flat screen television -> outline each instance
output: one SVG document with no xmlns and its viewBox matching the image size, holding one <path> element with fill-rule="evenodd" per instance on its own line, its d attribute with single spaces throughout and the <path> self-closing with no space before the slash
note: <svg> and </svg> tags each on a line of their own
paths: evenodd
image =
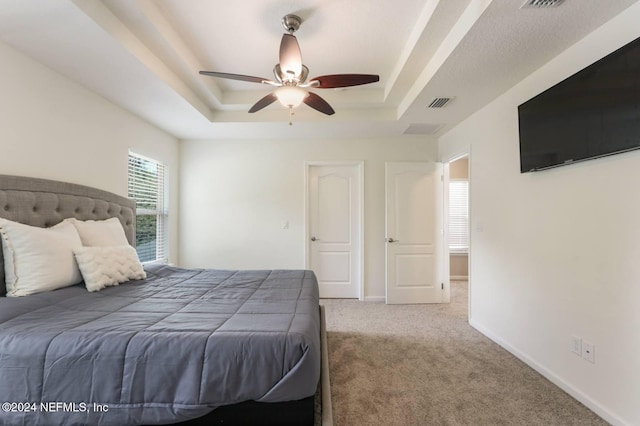
<svg viewBox="0 0 640 426">
<path fill-rule="evenodd" d="M 520 164 L 522 173 L 536 171 L 628 151 L 640 148 L 640 37 L 520 105 L 518 109 L 520 146 Z"/>
</svg>

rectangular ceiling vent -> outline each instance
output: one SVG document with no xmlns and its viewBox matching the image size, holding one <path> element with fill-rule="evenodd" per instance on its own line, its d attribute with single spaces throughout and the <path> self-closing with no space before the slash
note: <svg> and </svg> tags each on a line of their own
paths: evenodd
<svg viewBox="0 0 640 426">
<path fill-rule="evenodd" d="M 447 103 L 453 99 L 454 98 L 444 97 L 441 97 L 433 99 L 431 103 L 427 105 L 427 108 L 440 108 L 444 107 Z"/>
<path fill-rule="evenodd" d="M 547 8 L 559 6 L 565 0 L 526 0 L 524 4 L 520 8 Z"/>
<path fill-rule="evenodd" d="M 444 124 L 420 123 L 411 123 L 403 133 L 407 135 L 432 135 L 436 133 L 444 127 Z"/>
</svg>

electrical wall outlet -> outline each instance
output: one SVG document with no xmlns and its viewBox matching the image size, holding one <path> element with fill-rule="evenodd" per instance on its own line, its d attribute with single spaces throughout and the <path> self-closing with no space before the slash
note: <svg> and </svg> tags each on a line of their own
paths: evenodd
<svg viewBox="0 0 640 426">
<path fill-rule="evenodd" d="M 571 351 L 579 356 L 582 356 L 582 339 L 579 337 L 574 335 L 572 336 L 571 337 L 571 344 L 570 349 Z"/>
<path fill-rule="evenodd" d="M 582 344 L 582 358 L 592 363 L 595 363 L 595 346 L 592 342 L 583 341 Z"/>
</svg>

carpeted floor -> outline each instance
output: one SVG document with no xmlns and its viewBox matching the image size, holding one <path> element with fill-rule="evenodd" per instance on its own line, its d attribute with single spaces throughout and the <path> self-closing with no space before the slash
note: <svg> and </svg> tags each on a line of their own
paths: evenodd
<svg viewBox="0 0 640 426">
<path fill-rule="evenodd" d="M 334 425 L 339 426 L 378 425 L 390 426 L 395 425 L 519 425 L 561 426 L 578 425 L 607 425 L 602 419 L 529 367 L 471 327 L 467 321 L 467 283 L 452 283 L 452 303 L 436 305 L 389 305 L 351 300 L 322 300 L 326 313 Z"/>
</svg>

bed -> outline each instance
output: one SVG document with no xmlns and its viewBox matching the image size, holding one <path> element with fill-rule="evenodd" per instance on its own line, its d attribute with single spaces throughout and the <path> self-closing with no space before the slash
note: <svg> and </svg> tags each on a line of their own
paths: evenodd
<svg viewBox="0 0 640 426">
<path fill-rule="evenodd" d="M 90 293 L 82 284 L 22 297 L 0 297 L 0 402 L 4 404 L 0 413 L 0 424 L 83 424 L 118 425 L 137 424 L 299 424 L 314 424 L 314 399 L 321 374 L 321 320 L 316 279 L 312 271 L 298 270 L 245 271 L 185 269 L 164 265 L 147 265 L 146 277 Z M 33 226 L 48 228 L 70 217 L 85 221 L 118 218 L 131 245 L 135 240 L 135 205 L 131 200 L 103 191 L 79 185 L 40 179 L 0 175 L 0 217 Z M 5 283 L 3 259 L 0 255 L 0 283 Z"/>
</svg>

